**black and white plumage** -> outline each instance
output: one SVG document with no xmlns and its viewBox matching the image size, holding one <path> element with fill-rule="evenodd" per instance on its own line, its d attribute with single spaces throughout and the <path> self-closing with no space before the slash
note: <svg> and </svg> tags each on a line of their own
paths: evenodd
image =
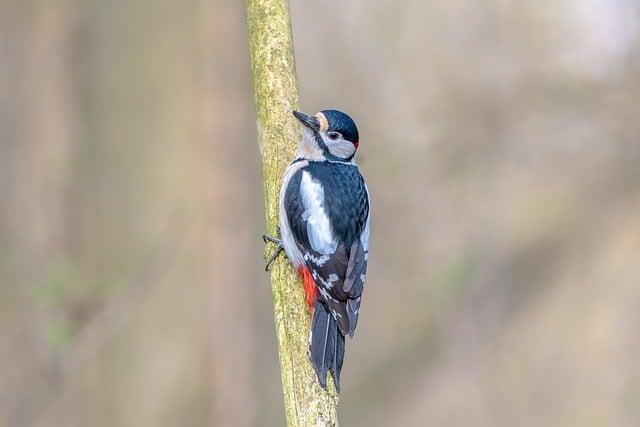
<svg viewBox="0 0 640 427">
<path fill-rule="evenodd" d="M 303 138 L 298 148 L 297 157 L 286 170 L 280 200 L 280 220 L 281 242 L 291 262 L 303 277 L 307 302 L 314 313 L 309 343 L 310 358 L 322 386 L 326 387 L 327 370 L 332 373 L 337 390 L 344 356 L 345 335 L 353 336 L 357 324 L 366 274 L 370 223 L 369 196 L 363 177 L 353 159 L 359 144 L 357 127 L 350 117 L 336 110 L 325 110 L 313 116 L 293 112 L 303 125 Z"/>
</svg>

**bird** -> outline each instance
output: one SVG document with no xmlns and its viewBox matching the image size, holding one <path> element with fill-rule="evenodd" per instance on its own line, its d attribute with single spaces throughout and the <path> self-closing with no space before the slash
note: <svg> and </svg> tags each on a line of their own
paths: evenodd
<svg viewBox="0 0 640 427">
<path fill-rule="evenodd" d="M 279 199 L 279 238 L 263 236 L 265 243 L 272 242 L 278 246 L 267 262 L 266 270 L 283 249 L 291 263 L 302 278 L 306 301 L 312 316 L 308 353 L 320 385 L 326 389 L 328 372 L 332 375 L 336 391 L 340 393 L 340 378 L 345 352 L 345 336 L 353 337 L 358 320 L 368 261 L 370 226 L 370 200 L 367 186 L 354 157 L 359 147 L 359 131 L 354 121 L 347 113 L 327 108 L 312 116 L 293 110 L 293 115 L 301 123 L 302 135 L 295 157 L 285 171 Z"/>
</svg>

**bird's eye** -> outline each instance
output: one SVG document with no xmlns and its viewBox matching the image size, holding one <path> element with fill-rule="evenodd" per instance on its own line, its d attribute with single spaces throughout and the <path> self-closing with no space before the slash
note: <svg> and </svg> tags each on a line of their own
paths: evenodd
<svg viewBox="0 0 640 427">
<path fill-rule="evenodd" d="M 339 139 L 340 135 L 338 132 L 330 132 L 326 135 L 332 140 L 336 140 Z"/>
</svg>

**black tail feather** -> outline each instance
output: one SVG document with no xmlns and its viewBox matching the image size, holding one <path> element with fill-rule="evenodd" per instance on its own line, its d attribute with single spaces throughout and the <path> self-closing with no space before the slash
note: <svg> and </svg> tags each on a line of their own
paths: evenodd
<svg viewBox="0 0 640 427">
<path fill-rule="evenodd" d="M 337 339 L 335 353 L 334 362 L 334 366 L 332 370 L 335 385 L 338 393 L 340 392 L 340 375 L 343 364 L 343 362 L 345 351 L 345 337 L 338 329 L 337 334 Z"/>
<path fill-rule="evenodd" d="M 340 374 L 344 358 L 345 338 L 339 330 L 336 321 L 325 306 L 319 301 L 315 302 L 309 347 L 309 351 L 312 364 L 322 387 L 326 388 L 327 371 L 331 371 L 337 391 L 340 392 Z"/>
</svg>

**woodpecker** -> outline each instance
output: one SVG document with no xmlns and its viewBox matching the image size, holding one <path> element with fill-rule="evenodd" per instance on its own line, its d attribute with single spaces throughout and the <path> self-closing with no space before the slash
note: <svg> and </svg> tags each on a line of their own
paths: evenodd
<svg viewBox="0 0 640 427">
<path fill-rule="evenodd" d="M 265 242 L 270 241 L 279 245 L 267 263 L 266 270 L 282 249 L 302 278 L 306 302 L 312 314 L 312 324 L 309 339 L 309 356 L 321 386 L 326 389 L 327 371 L 331 372 L 337 392 L 340 392 L 340 374 L 343 363 L 346 335 L 353 336 L 357 324 L 367 268 L 370 221 L 370 207 L 368 189 L 354 158 L 359 145 L 359 134 L 355 123 L 349 115 L 337 110 L 323 110 L 312 116 L 296 111 L 292 114 L 302 123 L 303 135 L 297 149 L 296 157 L 286 169 L 280 194 L 279 239 L 263 235 Z"/>
</svg>

